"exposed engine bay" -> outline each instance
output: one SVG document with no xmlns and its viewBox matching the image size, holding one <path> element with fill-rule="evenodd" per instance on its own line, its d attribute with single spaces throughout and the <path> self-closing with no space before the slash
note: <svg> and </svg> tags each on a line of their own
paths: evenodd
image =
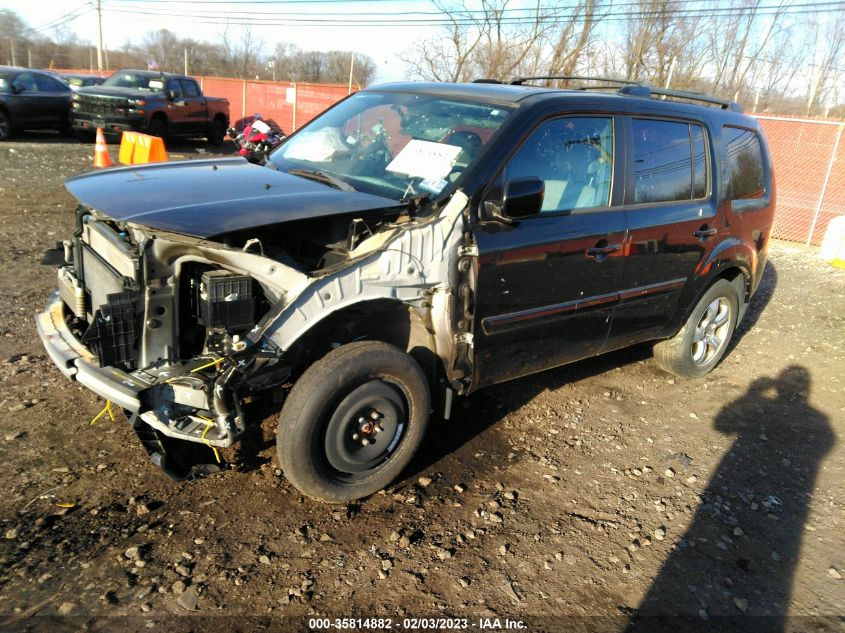
<svg viewBox="0 0 845 633">
<path fill-rule="evenodd" d="M 261 231 L 235 231 L 214 242 L 117 221 L 83 204 L 78 208 L 76 234 L 56 251 L 65 262 L 58 273 L 64 324 L 88 352 L 95 376 L 87 380 L 87 368 L 76 372 L 77 379 L 132 414 L 134 427 L 155 461 L 176 478 L 189 473 L 165 462 L 165 443 L 173 439 L 194 442 L 213 449 L 231 446 L 248 428 L 242 405 L 254 396 L 271 391 L 278 400 L 280 388 L 306 366 L 336 345 L 367 337 L 374 314 L 406 312 L 407 331 L 396 331 L 396 342 L 404 347 L 428 350 L 439 366 L 431 370 L 444 377 L 444 389 L 462 389 L 459 379 L 468 374 L 468 355 L 461 364 L 456 353 L 450 277 L 459 274 L 457 259 L 465 197 L 457 194 L 439 216 L 412 220 L 402 208 L 393 213 L 343 215 L 283 224 Z M 64 361 L 67 370 L 73 372 L 72 362 Z M 108 374 L 107 387 L 98 382 Z"/>
</svg>

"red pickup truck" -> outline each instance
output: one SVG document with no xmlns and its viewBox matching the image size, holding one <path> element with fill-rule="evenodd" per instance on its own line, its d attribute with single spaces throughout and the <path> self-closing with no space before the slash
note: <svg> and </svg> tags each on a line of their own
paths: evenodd
<svg viewBox="0 0 845 633">
<path fill-rule="evenodd" d="M 118 70 L 100 85 L 79 88 L 72 96 L 71 123 L 78 137 L 88 141 L 97 127 L 108 133 L 116 134 L 126 130 L 142 131 L 156 136 L 205 136 L 212 145 L 222 145 L 229 120 L 229 104 L 227 99 L 204 96 L 196 80 L 190 77 L 154 71 Z"/>
</svg>

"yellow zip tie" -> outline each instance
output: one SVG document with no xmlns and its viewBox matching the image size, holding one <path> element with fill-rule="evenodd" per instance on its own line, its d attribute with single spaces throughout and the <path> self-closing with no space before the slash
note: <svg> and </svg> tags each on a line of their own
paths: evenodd
<svg viewBox="0 0 845 633">
<path fill-rule="evenodd" d="M 90 421 L 89 426 L 94 425 L 96 421 L 103 417 L 107 412 L 112 422 L 117 420 L 116 419 L 112 410 L 112 403 L 108 399 L 104 408 Z"/>
<path fill-rule="evenodd" d="M 206 427 L 202 434 L 201 433 L 201 438 L 209 448 L 211 448 L 214 454 L 217 463 L 221 463 L 221 459 L 217 448 L 211 445 L 209 440 L 205 437 L 210 428 L 214 427 L 214 422 L 210 419 L 203 416 L 196 416 L 206 422 Z"/>
<path fill-rule="evenodd" d="M 204 365 L 197 367 L 191 370 L 190 373 L 195 373 L 202 370 L 218 364 L 222 362 L 225 359 L 221 358 L 213 361 Z"/>
</svg>

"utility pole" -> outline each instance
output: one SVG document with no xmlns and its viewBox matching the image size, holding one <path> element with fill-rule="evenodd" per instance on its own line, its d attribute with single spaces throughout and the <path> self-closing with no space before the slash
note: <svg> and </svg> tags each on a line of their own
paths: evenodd
<svg viewBox="0 0 845 633">
<path fill-rule="evenodd" d="M 27 48 L 27 53 L 28 67 L 31 68 L 32 68 L 32 62 L 31 49 Z"/>
<path fill-rule="evenodd" d="M 97 0 L 98 31 L 99 40 L 98 41 L 97 58 L 98 70 L 102 72 L 104 68 L 103 61 L 103 45 L 102 22 L 102 17 L 101 0 Z"/>
<path fill-rule="evenodd" d="M 187 48 L 184 48 L 184 72 L 183 74 L 187 76 L 189 74 L 188 59 L 188 52 Z"/>
<path fill-rule="evenodd" d="M 350 59 L 350 68 L 348 86 L 348 94 L 351 94 L 352 83 L 353 79 L 354 63 L 354 53 L 352 53 Z"/>
<path fill-rule="evenodd" d="M 16 55 L 13 36 L 12 38 L 10 35 L 9 40 L 11 52 L 11 63 L 12 67 L 17 65 L 16 60 Z"/>
</svg>

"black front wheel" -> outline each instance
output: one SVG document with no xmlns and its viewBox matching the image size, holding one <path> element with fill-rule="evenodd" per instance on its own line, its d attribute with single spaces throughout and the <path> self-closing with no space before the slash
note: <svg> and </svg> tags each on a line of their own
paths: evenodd
<svg viewBox="0 0 845 633">
<path fill-rule="evenodd" d="M 12 136 L 12 125 L 11 118 L 5 110 L 0 109 L 0 141 L 4 141 L 8 139 Z"/>
<path fill-rule="evenodd" d="M 166 137 L 168 130 L 168 125 L 166 120 L 159 116 L 157 116 L 150 121 L 148 132 L 152 136 L 162 138 Z"/>
<path fill-rule="evenodd" d="M 216 119 L 209 125 L 208 142 L 214 146 L 221 146 L 224 142 L 227 131 L 225 123 L 220 119 Z"/>
<path fill-rule="evenodd" d="M 430 398 L 428 384 L 420 367 L 410 356 L 394 346 L 376 340 L 348 344 L 334 350 L 312 365 L 295 384 L 281 412 L 277 433 L 277 448 L 282 467 L 288 480 L 305 494 L 328 502 L 346 502 L 373 494 L 393 481 L 408 464 L 422 441 L 429 420 Z"/>
</svg>

